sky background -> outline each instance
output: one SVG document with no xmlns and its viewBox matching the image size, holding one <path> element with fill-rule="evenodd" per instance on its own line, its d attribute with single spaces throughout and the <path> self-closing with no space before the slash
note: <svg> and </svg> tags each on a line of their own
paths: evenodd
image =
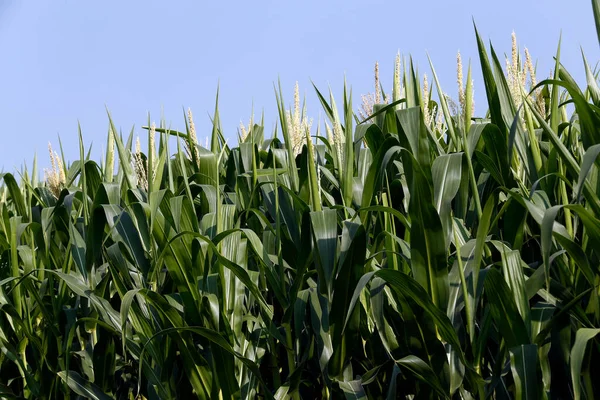
<svg viewBox="0 0 600 400">
<path fill-rule="evenodd" d="M 294 82 L 299 81 L 301 94 L 307 96 L 308 114 L 316 120 L 323 114 L 311 84 L 311 80 L 323 91 L 330 85 L 340 103 L 344 74 L 353 90 L 355 110 L 360 105 L 360 95 L 373 91 L 373 65 L 379 60 L 382 84 L 391 91 L 395 54 L 412 55 L 421 75 L 430 72 L 426 54 L 430 54 L 444 90 L 456 99 L 456 52 L 460 49 L 465 65 L 470 57 L 474 66 L 476 115 L 484 114 L 485 95 L 476 52 L 473 18 L 485 42 L 491 40 L 499 55 L 510 54 L 511 32 L 516 31 L 520 48 L 527 47 L 538 64 L 538 76 L 548 76 L 562 31 L 561 62 L 582 83 L 584 76 L 580 47 L 593 67 L 600 57 L 590 1 L 523 0 L 485 1 L 325 1 L 186 1 L 0 0 L 0 171 L 13 172 L 31 163 L 37 151 L 39 168 L 49 167 L 48 141 L 57 149 L 59 134 L 69 162 L 79 158 L 77 124 L 81 124 L 86 147 L 93 144 L 92 157 L 99 161 L 105 144 L 108 125 L 105 106 L 109 109 L 117 126 L 127 135 L 134 124 L 136 133 L 141 135 L 149 114 L 158 123 L 162 114 L 173 129 L 184 130 L 183 107 L 192 109 L 200 141 L 210 134 L 217 85 L 220 84 L 220 112 L 225 136 L 235 144 L 240 119 L 247 123 L 253 105 L 257 115 L 264 109 L 268 136 L 277 119 L 273 84 L 280 78 L 287 104 L 292 103 Z"/>
</svg>

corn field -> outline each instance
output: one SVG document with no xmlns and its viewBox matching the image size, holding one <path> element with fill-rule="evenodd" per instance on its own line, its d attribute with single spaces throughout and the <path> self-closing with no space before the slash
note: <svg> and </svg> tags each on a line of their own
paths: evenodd
<svg viewBox="0 0 600 400">
<path fill-rule="evenodd" d="M 0 397 L 4 399 L 189 399 L 193 398 L 338 399 L 600 399 L 600 339 L 600 93 L 597 74 L 582 56 L 587 85 L 580 87 L 561 63 L 559 45 L 551 78 L 538 80 L 528 49 L 521 52 L 513 35 L 513 51 L 505 61 L 475 33 L 483 79 L 476 87 L 487 95 L 488 111 L 474 110 L 472 68 L 458 57 L 458 93 L 446 95 L 430 63 L 431 78 L 421 76 L 410 58 L 397 57 L 391 89 L 385 92 L 376 67 L 374 91 L 357 107 L 348 84 L 337 96 L 314 88 L 327 120 L 311 121 L 296 89 L 289 109 L 280 86 L 275 89 L 279 120 L 273 132 L 266 134 L 264 117 L 239 127 L 237 148 L 229 145 L 221 129 L 217 99 L 207 146 L 199 145 L 191 110 L 178 131 L 149 119 L 144 129 L 144 152 L 138 138 L 118 132 L 109 114 L 106 153 L 99 162 L 92 160 L 79 131 L 80 156 L 70 162 L 51 148 L 44 180 L 38 178 L 38 160 L 18 174 L 0 173 Z M 594 10 L 600 38 L 600 2 L 592 0 Z"/>
</svg>

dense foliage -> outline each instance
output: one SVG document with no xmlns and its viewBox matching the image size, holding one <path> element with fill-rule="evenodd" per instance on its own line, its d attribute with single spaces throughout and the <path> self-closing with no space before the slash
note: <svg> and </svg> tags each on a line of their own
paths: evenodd
<svg viewBox="0 0 600 400">
<path fill-rule="evenodd" d="M 456 106 L 443 92 L 433 70 L 432 90 L 418 78 L 411 61 L 396 64 L 393 91 L 386 97 L 377 76 L 375 94 L 365 97 L 361 119 L 353 107 L 351 93 L 344 90 L 342 107 L 316 90 L 329 122 L 312 129 L 297 94 L 292 108 L 287 112 L 281 89 L 276 92 L 280 123 L 271 138 L 266 138 L 262 121 L 240 129 L 240 145 L 231 148 L 224 139 L 216 107 L 209 146 L 198 146 L 191 112 L 181 132 L 148 123 L 148 150 L 134 149 L 132 133 L 125 141 L 110 119 L 106 157 L 99 164 L 89 158 L 80 132 L 80 159 L 69 163 L 51 150 L 52 167 L 43 181 L 25 171 L 17 178 L 6 172 L 0 178 L 0 398 L 232 398 L 556 398 L 599 398 L 600 385 L 591 372 L 600 370 L 600 177 L 597 156 L 600 152 L 600 92 L 595 75 L 584 59 L 587 87 L 581 89 L 561 65 L 558 51 L 553 76 L 537 84 L 529 53 L 524 58 L 515 46 L 505 69 L 493 48 L 487 49 L 477 35 L 489 111 L 480 118 L 473 118 L 473 85 L 469 66 L 465 85 L 460 84 Z"/>
</svg>

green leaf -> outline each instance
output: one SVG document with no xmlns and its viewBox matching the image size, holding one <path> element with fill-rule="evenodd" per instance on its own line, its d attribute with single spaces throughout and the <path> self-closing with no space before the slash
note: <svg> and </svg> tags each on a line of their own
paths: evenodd
<svg viewBox="0 0 600 400">
<path fill-rule="evenodd" d="M 485 246 L 493 212 L 496 205 L 496 200 L 495 196 L 490 196 L 485 205 L 481 219 L 477 228 L 476 243 L 473 258 L 473 285 L 470 289 L 470 293 L 474 295 L 477 285 Z"/>
<path fill-rule="evenodd" d="M 539 393 L 538 389 L 541 385 L 537 374 L 538 346 L 534 344 L 522 345 L 510 349 L 510 357 L 512 374 L 515 382 L 516 400 L 530 400 L 539 399 Z"/>
<path fill-rule="evenodd" d="M 596 106 L 600 106 L 600 88 L 598 87 L 598 83 L 595 76 L 592 71 L 582 50 L 582 56 L 586 73 L 586 78 L 591 98 L 593 102 Z M 598 0 L 592 0 L 593 2 L 598 3 Z"/>
<path fill-rule="evenodd" d="M 600 329 L 581 328 L 577 331 L 574 345 L 571 351 L 570 364 L 571 374 L 573 389 L 574 399 L 578 400 L 582 398 L 582 394 L 580 378 L 581 374 L 583 361 L 588 341 L 590 340 L 600 333 Z M 595 394 L 591 393 L 587 393 L 587 398 L 593 398 Z"/>
<path fill-rule="evenodd" d="M 2 177 L 6 186 L 11 200 L 16 210 L 18 215 L 25 217 L 28 215 L 27 209 L 20 189 L 13 175 L 9 173 L 2 175 Z"/>
<path fill-rule="evenodd" d="M 411 218 L 411 227 L 410 231 L 411 243 L 411 268 L 416 281 L 427 290 L 433 302 L 442 310 L 446 310 L 449 296 L 448 283 L 448 270 L 446 260 L 446 239 L 440 218 L 433 205 L 430 184 L 419 166 L 413 158 L 412 165 L 413 176 L 411 180 L 410 191 L 411 196 L 409 207 L 409 214 Z"/>
<path fill-rule="evenodd" d="M 450 397 L 448 392 L 448 388 L 444 388 L 438 377 L 438 373 L 433 371 L 431 367 L 428 364 L 418 357 L 411 355 L 402 358 L 396 361 L 400 367 L 409 370 L 411 374 L 420 381 L 428 385 L 432 385 L 436 392 L 440 398 L 449 399 Z"/>
<path fill-rule="evenodd" d="M 337 214 L 335 210 L 331 209 L 325 209 L 321 211 L 315 211 L 310 213 L 311 220 L 311 224 L 318 263 L 317 262 L 320 279 L 319 286 L 321 293 L 327 293 L 330 295 L 332 290 L 333 276 L 336 259 L 337 247 Z"/>
<path fill-rule="evenodd" d="M 89 382 L 84 379 L 76 372 L 71 370 L 72 371 L 59 371 L 57 374 L 74 392 L 83 397 L 87 399 L 98 400 L 109 400 L 112 398 L 105 393 L 97 386 Z"/>
<path fill-rule="evenodd" d="M 578 178 L 577 183 L 574 189 L 574 197 L 576 201 L 580 201 L 582 192 L 584 187 L 584 183 L 587 177 L 595 163 L 597 158 L 600 153 L 600 143 L 595 145 L 591 146 L 586 150 L 582 160 Z"/>
<path fill-rule="evenodd" d="M 400 296 L 408 297 L 424 310 L 426 314 L 430 317 L 435 324 L 442 339 L 443 339 L 455 348 L 462 362 L 466 362 L 456 333 L 444 311 L 435 306 L 425 290 L 414 279 L 399 271 L 382 269 L 374 272 L 369 272 L 362 276 L 354 291 L 346 317 L 346 326 L 353 311 L 359 296 L 361 292 L 365 287 L 374 277 L 378 277 L 382 279 Z"/>
<path fill-rule="evenodd" d="M 440 217 L 444 230 L 447 249 L 450 245 L 452 232 L 451 215 L 452 210 L 451 203 L 458 192 L 460 187 L 462 176 L 462 162 L 464 153 L 452 153 L 440 156 L 435 159 L 432 166 L 432 174 L 434 193 L 434 205 Z"/>
<path fill-rule="evenodd" d="M 449 204 L 457 193 L 460 185 L 463 153 L 452 153 L 440 156 L 435 159 L 432 166 L 432 174 L 434 189 L 434 201 L 436 210 L 440 213 L 444 205 Z"/>
<path fill-rule="evenodd" d="M 520 253 L 518 250 L 509 250 L 504 248 L 501 250 L 502 264 L 502 268 L 505 278 L 505 280 L 512 293 L 514 302 L 517 307 L 519 314 L 523 320 L 528 334 L 530 333 L 531 321 L 529 303 L 525 288 L 525 279 L 526 277 L 523 272 L 523 268 Z"/>
<path fill-rule="evenodd" d="M 400 125 L 402 128 L 402 134 L 407 138 L 413 156 L 426 173 L 430 173 L 431 163 L 431 159 L 429 151 L 429 137 L 423 119 L 422 111 L 420 107 L 414 107 L 408 109 L 396 111 L 396 116 Z"/>
<path fill-rule="evenodd" d="M 87 278 L 88 272 L 86 268 L 86 244 L 83 238 L 72 222 L 70 226 L 69 232 L 71 236 L 71 253 L 77 267 L 79 271 L 86 280 Z"/>
<path fill-rule="evenodd" d="M 483 77 L 486 90 L 487 100 L 489 107 L 489 111 L 491 118 L 491 122 L 499 128 L 501 132 L 507 132 L 507 129 L 504 123 L 499 95 L 492 69 L 489 60 L 485 46 L 474 23 L 475 31 Z"/>
<path fill-rule="evenodd" d="M 355 380 L 351 381 L 347 381 L 339 382 L 340 390 L 341 388 L 344 394 L 346 400 L 364 400 L 368 399 L 368 398 L 362 385 L 360 380 Z"/>
<path fill-rule="evenodd" d="M 518 311 L 510 291 L 501 274 L 495 268 L 488 271 L 484 284 L 485 290 L 488 297 L 491 314 L 503 339 L 505 340 L 508 347 L 513 348 L 523 345 L 530 344 L 530 339 L 523 321 Z"/>
<path fill-rule="evenodd" d="M 592 0 L 592 5 L 594 17 L 595 21 L 599 44 L 600 44 L 600 0 Z"/>
</svg>

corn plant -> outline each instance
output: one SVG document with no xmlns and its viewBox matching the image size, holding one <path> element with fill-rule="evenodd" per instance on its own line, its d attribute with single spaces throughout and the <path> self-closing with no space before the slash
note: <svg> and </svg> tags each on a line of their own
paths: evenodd
<svg viewBox="0 0 600 400">
<path fill-rule="evenodd" d="M 560 44 L 551 78 L 538 81 L 528 49 L 522 54 L 513 35 L 512 55 L 503 63 L 493 47 L 487 48 L 475 29 L 488 110 L 476 118 L 470 62 L 464 79 L 462 57 L 457 55 L 457 102 L 443 90 L 430 59 L 431 81 L 420 76 L 411 58 L 396 57 L 391 95 L 385 94 L 376 65 L 375 92 L 355 108 L 348 84 L 338 97 L 314 88 L 327 120 L 313 124 L 296 88 L 289 110 L 280 84 L 274 87 L 279 119 L 275 130 L 267 136 L 263 117 L 240 127 L 238 147 L 230 147 L 222 131 L 217 98 L 208 145 L 200 146 L 191 110 L 186 112 L 180 131 L 148 119 L 144 153 L 139 138 L 119 132 L 108 113 L 107 151 L 100 163 L 93 161 L 79 131 L 79 159 L 69 162 L 52 148 L 44 180 L 37 180 L 37 158 L 31 171 L 0 174 L 0 398 L 174 399 L 179 398 L 404 398 L 519 399 L 598 398 L 600 388 L 592 373 L 600 368 L 600 252 L 600 186 L 597 157 L 600 152 L 600 93 L 596 73 L 582 57 L 588 85 L 580 88 L 560 61 Z M 598 27 L 600 22 L 599 1 L 592 1 Z"/>
</svg>

